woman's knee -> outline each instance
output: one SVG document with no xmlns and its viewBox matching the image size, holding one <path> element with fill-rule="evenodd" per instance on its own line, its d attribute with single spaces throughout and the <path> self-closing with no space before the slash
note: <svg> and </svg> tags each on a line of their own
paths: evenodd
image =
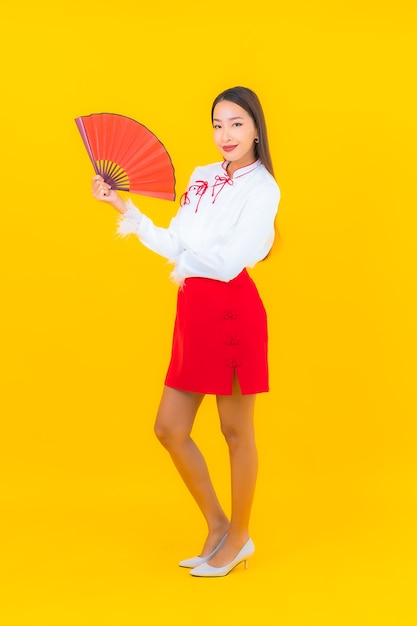
<svg viewBox="0 0 417 626">
<path fill-rule="evenodd" d="M 157 416 L 154 426 L 154 431 L 155 435 L 159 441 L 166 449 L 182 443 L 190 437 L 190 428 L 185 424 L 180 424 L 175 420 L 165 417 Z"/>
<path fill-rule="evenodd" d="M 156 419 L 154 426 L 154 433 L 157 439 L 162 443 L 169 437 L 169 430 L 161 423 L 157 420 Z"/>
<path fill-rule="evenodd" d="M 173 428 L 168 424 L 157 419 L 154 425 L 154 433 L 157 438 L 161 444 L 165 447 L 169 447 L 170 443 L 174 440 L 174 435 Z"/>
<path fill-rule="evenodd" d="M 236 449 L 243 445 L 247 445 L 249 441 L 250 442 L 254 440 L 254 437 L 252 429 L 244 428 L 240 428 L 232 424 L 222 424 L 221 429 L 222 433 L 229 448 Z"/>
<path fill-rule="evenodd" d="M 180 444 L 189 439 L 195 416 L 202 399 L 202 396 L 179 391 L 165 386 L 154 427 L 154 431 L 156 436 L 162 445 L 167 448 Z"/>
</svg>

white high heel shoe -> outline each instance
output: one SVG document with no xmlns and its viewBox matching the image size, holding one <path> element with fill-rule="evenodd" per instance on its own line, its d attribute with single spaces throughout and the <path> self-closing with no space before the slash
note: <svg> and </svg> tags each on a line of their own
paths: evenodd
<svg viewBox="0 0 417 626">
<path fill-rule="evenodd" d="M 243 562 L 247 569 L 247 560 L 255 551 L 255 547 L 253 541 L 249 539 L 233 560 L 223 567 L 215 567 L 211 566 L 206 562 L 198 566 L 191 570 L 190 575 L 198 577 L 222 577 L 228 574 L 238 565 Z"/>
<path fill-rule="evenodd" d="M 227 538 L 227 533 L 221 540 L 214 550 L 206 557 L 202 557 L 198 556 L 183 560 L 179 562 L 179 566 L 185 568 L 195 568 L 205 563 L 212 558 L 218 551 L 222 546 Z"/>
</svg>

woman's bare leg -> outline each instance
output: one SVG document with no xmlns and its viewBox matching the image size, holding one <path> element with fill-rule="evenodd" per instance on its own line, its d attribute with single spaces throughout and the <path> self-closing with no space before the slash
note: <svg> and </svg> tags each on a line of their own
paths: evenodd
<svg viewBox="0 0 417 626">
<path fill-rule="evenodd" d="M 249 538 L 249 523 L 256 483 L 258 467 L 258 460 L 254 429 L 254 419 L 255 395 L 242 395 L 235 376 L 232 396 L 218 396 L 217 401 L 222 431 L 225 437 L 229 448 L 231 475 L 231 521 L 227 539 L 221 549 L 210 561 L 210 565 L 214 567 L 221 567 L 232 561 Z"/>
<path fill-rule="evenodd" d="M 212 483 L 206 463 L 199 449 L 191 438 L 191 432 L 198 409 L 204 397 L 202 394 L 191 393 L 178 390 L 168 387 L 164 388 L 155 424 L 155 433 L 160 442 L 168 451 L 178 471 L 205 518 L 208 526 L 208 537 L 199 556 L 205 556 L 211 553 L 227 531 L 229 522 L 219 502 Z"/>
</svg>

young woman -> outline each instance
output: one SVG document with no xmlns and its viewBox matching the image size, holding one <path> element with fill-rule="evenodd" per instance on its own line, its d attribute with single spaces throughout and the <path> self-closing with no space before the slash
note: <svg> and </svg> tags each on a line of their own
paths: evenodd
<svg viewBox="0 0 417 626">
<path fill-rule="evenodd" d="M 212 105 L 212 119 L 214 139 L 223 161 L 194 169 L 179 210 L 167 229 L 158 227 L 129 201 L 125 203 L 99 176 L 94 176 L 92 192 L 96 199 L 109 203 L 121 213 L 117 232 L 123 235 L 134 233 L 145 246 L 168 259 L 174 266 L 171 276 L 179 285 L 172 351 L 155 425 L 156 436 L 169 453 L 176 467 L 207 522 L 208 534 L 199 556 L 181 561 L 178 565 L 188 568 L 193 576 L 212 577 L 225 576 L 238 564 L 246 561 L 254 553 L 254 545 L 249 533 L 249 523 L 256 482 L 258 462 L 254 431 L 254 410 L 256 394 L 268 391 L 267 330 L 266 312 L 256 288 L 246 269 L 253 266 L 268 255 L 274 240 L 274 225 L 280 198 L 279 188 L 274 178 L 263 111 L 255 92 L 243 87 L 234 87 L 219 94 Z M 194 420 L 205 394 L 215 394 L 222 432 L 229 448 L 231 473 L 231 514 L 229 519 L 216 496 L 204 458 L 191 437 Z"/>
</svg>

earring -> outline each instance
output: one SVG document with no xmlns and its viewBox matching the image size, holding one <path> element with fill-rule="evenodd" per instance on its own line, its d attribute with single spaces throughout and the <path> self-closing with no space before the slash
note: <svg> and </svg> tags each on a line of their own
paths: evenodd
<svg viewBox="0 0 417 626">
<path fill-rule="evenodd" d="M 254 141 L 255 141 L 256 145 L 257 144 L 259 143 L 259 139 L 257 136 Z"/>
</svg>

